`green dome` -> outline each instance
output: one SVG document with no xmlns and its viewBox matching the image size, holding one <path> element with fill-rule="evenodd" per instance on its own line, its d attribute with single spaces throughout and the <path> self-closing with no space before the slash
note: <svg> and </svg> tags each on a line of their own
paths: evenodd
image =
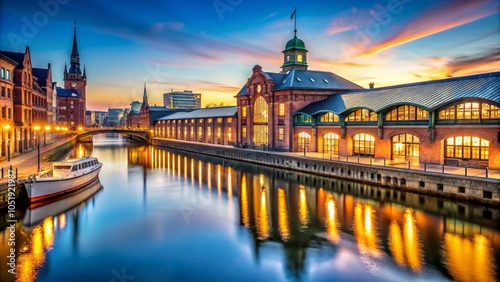
<svg viewBox="0 0 500 282">
<path fill-rule="evenodd" d="M 302 50 L 307 51 L 305 47 L 305 46 L 304 42 L 300 39 L 296 37 L 293 37 L 295 38 L 289 40 L 287 43 L 284 51 L 293 50 Z"/>
</svg>

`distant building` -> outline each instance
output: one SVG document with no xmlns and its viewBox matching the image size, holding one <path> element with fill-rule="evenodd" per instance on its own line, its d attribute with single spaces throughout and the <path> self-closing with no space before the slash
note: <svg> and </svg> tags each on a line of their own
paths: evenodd
<svg viewBox="0 0 500 282">
<path fill-rule="evenodd" d="M 201 94 L 197 93 L 193 93 L 193 91 L 189 90 L 181 91 L 173 91 L 169 93 L 163 93 L 164 103 L 164 107 L 172 109 L 172 108 L 181 109 L 199 109 L 201 106 Z"/>
<path fill-rule="evenodd" d="M 112 127 L 118 125 L 120 120 L 123 116 L 124 110 L 119 108 L 109 108 L 108 111 L 108 121 Z"/>
</svg>

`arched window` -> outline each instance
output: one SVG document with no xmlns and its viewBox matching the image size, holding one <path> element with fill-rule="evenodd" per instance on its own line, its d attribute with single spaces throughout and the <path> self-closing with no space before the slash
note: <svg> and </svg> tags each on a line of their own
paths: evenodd
<svg viewBox="0 0 500 282">
<path fill-rule="evenodd" d="M 392 137 L 392 155 L 396 157 L 419 157 L 419 137 L 409 134 L 400 134 Z"/>
<path fill-rule="evenodd" d="M 354 135 L 353 140 L 354 154 L 365 155 L 374 155 L 374 140 L 375 140 L 373 136 L 365 133 L 362 133 Z"/>
<path fill-rule="evenodd" d="M 402 105 L 392 110 L 388 113 L 387 112 L 386 119 L 388 121 L 401 121 L 422 120 L 427 120 L 428 118 L 428 111 L 422 109 L 418 107 L 406 105 Z"/>
<path fill-rule="evenodd" d="M 303 55 L 302 54 L 298 54 L 297 57 L 297 62 L 302 62 L 303 60 Z"/>
<path fill-rule="evenodd" d="M 267 123 L 268 121 L 268 108 L 267 104 L 265 100 L 262 96 L 260 96 L 255 100 L 254 105 L 254 122 L 260 123 L 258 122 Z"/>
<path fill-rule="evenodd" d="M 485 103 L 473 102 L 465 103 L 454 105 L 440 111 L 439 110 L 438 119 L 443 120 L 468 120 L 489 119 L 500 119 L 500 107 L 493 105 Z"/>
<path fill-rule="evenodd" d="M 350 122 L 376 122 L 377 120 L 377 114 L 374 112 L 367 109 L 359 109 L 354 112 L 353 112 L 347 117 L 347 121 Z"/>
<path fill-rule="evenodd" d="M 339 122 L 339 116 L 331 112 L 327 112 L 329 113 L 323 114 L 320 118 L 320 122 L 328 123 Z"/>
<path fill-rule="evenodd" d="M 297 114 L 299 115 L 295 115 L 294 119 L 295 123 L 312 123 L 312 118 L 310 116 L 302 114 Z"/>
<path fill-rule="evenodd" d="M 465 136 L 457 136 L 445 139 L 445 157 L 452 158 L 467 159 L 488 160 L 489 156 L 489 141 L 477 137 Z"/>
<path fill-rule="evenodd" d="M 302 152 L 303 151 L 309 151 L 309 148 L 311 140 L 311 135 L 307 134 L 309 133 L 302 132 L 298 134 L 298 150 Z"/>
<path fill-rule="evenodd" d="M 337 134 L 333 133 L 328 133 L 323 136 L 323 149 L 324 153 L 338 154 L 339 141 L 339 137 Z"/>
</svg>

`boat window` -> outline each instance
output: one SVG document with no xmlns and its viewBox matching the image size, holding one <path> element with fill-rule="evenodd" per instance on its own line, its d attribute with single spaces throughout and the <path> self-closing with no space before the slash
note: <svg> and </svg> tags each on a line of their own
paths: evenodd
<svg viewBox="0 0 500 282">
<path fill-rule="evenodd" d="M 79 169 L 82 169 L 83 168 L 82 164 L 80 164 L 78 165 Z"/>
<path fill-rule="evenodd" d="M 70 169 L 71 167 L 72 166 L 61 165 L 57 165 L 53 167 L 55 168 L 53 169 Z"/>
<path fill-rule="evenodd" d="M 77 170 L 77 166 L 73 166 L 71 170 L 72 171 L 76 171 Z"/>
</svg>

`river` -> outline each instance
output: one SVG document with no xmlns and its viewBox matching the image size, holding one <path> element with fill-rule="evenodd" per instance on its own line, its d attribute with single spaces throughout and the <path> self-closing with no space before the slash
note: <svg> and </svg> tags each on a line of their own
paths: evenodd
<svg viewBox="0 0 500 282">
<path fill-rule="evenodd" d="M 221 159 L 125 142 L 119 136 L 97 135 L 93 144 L 79 144 L 69 155 L 74 156 L 95 155 L 104 164 L 98 181 L 85 190 L 64 199 L 33 209 L 19 208 L 15 236 L 17 281 L 346 281 L 500 281 L 498 266 L 500 258 L 500 228 L 498 207 L 486 207 L 418 194 Z M 7 272 L 9 228 L 0 231 L 1 281 L 13 280 L 14 276 Z M 6 216 L 2 215 L 2 226 L 6 227 Z"/>
</svg>

